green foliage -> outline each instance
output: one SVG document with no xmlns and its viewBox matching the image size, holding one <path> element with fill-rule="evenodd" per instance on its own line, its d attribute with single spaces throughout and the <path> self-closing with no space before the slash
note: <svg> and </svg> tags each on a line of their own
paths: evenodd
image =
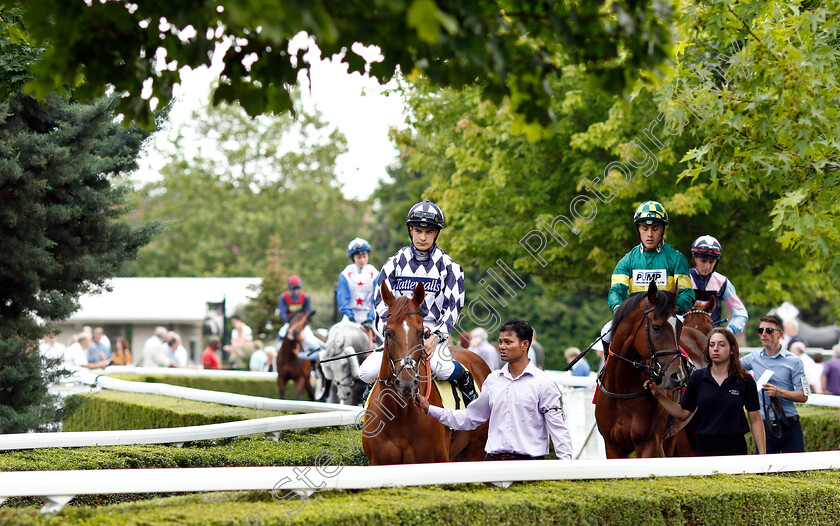
<svg viewBox="0 0 840 526">
<path fill-rule="evenodd" d="M 62 427 L 63 431 L 92 431 L 165 428 L 204 425 L 250 419 L 280 416 L 283 412 L 220 405 L 181 399 L 158 395 L 131 393 L 104 390 L 97 393 L 69 396 L 67 404 L 73 406 L 73 410 L 63 420 Z"/>
<path fill-rule="evenodd" d="M 343 245 L 355 236 L 361 207 L 357 203 L 343 199 L 335 177 L 335 159 L 346 150 L 346 141 L 338 131 L 329 129 L 319 116 L 300 113 L 296 121 L 290 116 L 250 118 L 237 106 L 223 105 L 216 109 L 196 112 L 193 119 L 196 130 L 176 130 L 166 166 L 161 171 L 162 180 L 148 184 L 137 196 L 137 211 L 129 219 L 137 225 L 150 220 L 166 221 L 167 230 L 141 250 L 137 263 L 124 269 L 124 273 L 145 276 L 253 276 L 262 274 L 268 260 L 301 275 L 307 289 L 331 287 L 344 263 Z M 205 140 L 197 156 L 189 150 L 185 134 L 193 132 Z"/>
<path fill-rule="evenodd" d="M 0 101 L 0 194 L 3 204 L 0 214 L 0 243 L 5 249 L 0 265 L 0 393 L 0 432 L 26 432 L 57 418 L 55 399 L 47 393 L 47 383 L 56 379 L 58 371 L 43 367 L 36 343 L 46 330 L 38 320 L 52 321 L 67 318 L 77 307 L 77 297 L 83 293 L 99 290 L 125 259 L 133 257 L 156 229 L 152 224 L 131 227 L 122 221 L 125 191 L 120 178 L 136 167 L 135 160 L 146 134 L 135 127 L 128 129 L 113 121 L 112 113 L 117 97 L 104 98 L 88 105 L 77 104 L 60 97 L 50 96 L 40 103 L 31 97 L 15 93 Z"/>
<path fill-rule="evenodd" d="M 838 73 L 840 5 L 835 2 L 765 2 L 756 0 L 736 3 L 715 0 L 687 11 L 680 24 L 682 40 L 672 81 L 659 93 L 663 99 L 689 80 L 699 85 L 696 75 L 686 68 L 701 61 L 720 63 L 715 51 L 731 52 L 731 42 L 741 42 L 742 53 L 722 71 L 704 74 L 710 98 L 696 97 L 697 106 L 705 105 L 706 119 L 701 128 L 704 142 L 685 152 L 682 177 L 695 180 L 695 185 L 719 186 L 753 201 L 768 203 L 771 208 L 765 225 L 782 249 L 801 255 L 809 263 L 802 273 L 769 266 L 754 277 L 763 283 L 771 282 L 771 293 L 786 298 L 788 290 L 777 291 L 776 278 L 785 270 L 809 287 L 817 290 L 836 289 L 840 266 L 837 180 L 840 172 L 840 137 Z M 829 296 L 839 312 L 835 290 Z"/>
<path fill-rule="evenodd" d="M 835 495 L 840 476 L 837 471 L 774 475 L 755 475 L 518 483 L 505 490 L 478 484 L 412 488 L 393 488 L 348 492 L 317 492 L 304 502 L 296 500 L 280 503 L 273 501 L 269 491 L 214 493 L 174 497 L 93 509 L 69 506 L 54 516 L 40 515 L 37 510 L 1 510 L 0 519 L 6 524 L 46 525 L 84 522 L 91 525 L 122 525 L 129 517 L 133 523 L 151 525 L 177 524 L 227 525 L 260 519 L 260 524 L 357 524 L 361 525 L 398 524 L 435 525 L 445 522 L 452 525 L 489 524 L 627 525 L 725 524 L 734 526 L 758 524 L 832 524 L 840 509 Z"/>
<path fill-rule="evenodd" d="M 562 55 L 587 67 L 603 85 L 620 90 L 639 68 L 655 68 L 666 59 L 670 41 L 671 5 L 665 1 L 641 2 L 626 0 L 534 3 L 529 1 L 497 2 L 467 0 L 439 3 L 429 0 L 287 4 L 278 0 L 163 3 L 80 2 L 69 4 L 63 0 L 26 2 L 25 21 L 36 44 L 48 46 L 40 60 L 32 68 L 35 78 L 27 88 L 42 95 L 69 84 L 83 101 L 103 94 L 109 84 L 128 95 L 117 109 L 142 123 L 152 123 L 148 102 L 141 98 L 142 85 L 151 78 L 151 95 L 167 105 L 181 68 L 210 65 L 215 45 L 233 39 L 223 58 L 224 72 L 214 95 L 215 103 L 238 101 L 250 114 L 293 112 L 292 88 L 310 69 L 302 54 L 289 49 L 289 40 L 302 31 L 311 36 L 325 56 L 339 55 L 353 73 L 368 71 L 384 84 L 400 71 L 408 75 L 425 74 L 438 85 L 458 87 L 480 82 L 483 97 L 498 103 L 506 96 L 521 116 L 522 123 L 550 123 L 548 79 L 562 74 L 556 57 Z M 378 46 L 385 58 L 369 65 L 351 47 L 355 43 Z M 15 6 L 16 0 L 3 0 L 0 5 Z"/>
<path fill-rule="evenodd" d="M 150 383 L 162 383 L 198 389 L 231 393 L 262 397 L 277 398 L 277 381 L 270 379 L 233 378 L 215 377 L 160 375 L 132 375 L 108 374 L 109 377 L 123 380 Z"/>
<path fill-rule="evenodd" d="M 43 50 L 30 45 L 28 36 L 22 25 L 21 10 L 18 6 L 11 8 L 0 8 L 0 58 L 0 100 L 4 100 L 14 93 L 19 91 L 32 77 L 28 70 L 30 65 L 40 56 Z"/>
</svg>

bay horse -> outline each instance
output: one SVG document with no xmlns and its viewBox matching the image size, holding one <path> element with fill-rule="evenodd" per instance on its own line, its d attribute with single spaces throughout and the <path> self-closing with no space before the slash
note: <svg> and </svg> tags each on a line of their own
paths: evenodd
<svg viewBox="0 0 840 526">
<path fill-rule="evenodd" d="M 373 388 L 361 431 L 364 451 L 371 465 L 484 460 L 488 426 L 486 422 L 473 431 L 453 431 L 425 413 L 413 403 L 418 392 L 424 393 L 430 404 L 441 406 L 441 397 L 431 374 L 430 361 L 425 352 L 423 318 L 419 309 L 426 297 L 422 282 L 418 282 L 411 296 L 395 297 L 384 282 L 380 287 L 382 299 L 387 306 L 384 353 L 379 375 Z M 450 350 L 460 363 L 470 370 L 480 387 L 491 371 L 482 358 L 469 351 L 450 346 Z"/>
<path fill-rule="evenodd" d="M 712 296 L 708 301 L 704 301 L 696 300 L 691 310 L 687 311 L 684 315 L 683 328 L 691 327 L 706 335 L 714 326 L 712 319 L 712 313 L 716 305 L 716 297 Z"/>
<path fill-rule="evenodd" d="M 310 374 L 313 362 L 299 358 L 299 353 L 303 351 L 302 341 L 304 328 L 309 322 L 314 312 L 305 313 L 301 310 L 292 314 L 289 319 L 289 327 L 277 353 L 276 364 L 278 375 L 279 398 L 284 399 L 287 382 L 292 379 L 295 383 L 298 401 L 306 390 L 310 400 L 314 400 L 314 390 L 310 381 Z"/>
<path fill-rule="evenodd" d="M 677 346 L 681 325 L 675 313 L 676 284 L 669 292 L 659 291 L 652 281 L 647 292 L 631 296 L 616 309 L 612 323 L 612 339 L 609 350 L 609 358 L 599 375 L 595 412 L 598 429 L 605 440 L 607 458 L 626 458 L 635 451 L 638 457 L 664 457 L 663 438 L 667 423 L 667 413 L 643 384 L 649 379 L 664 389 L 677 390 L 684 386 L 688 378 L 688 363 Z"/>
</svg>

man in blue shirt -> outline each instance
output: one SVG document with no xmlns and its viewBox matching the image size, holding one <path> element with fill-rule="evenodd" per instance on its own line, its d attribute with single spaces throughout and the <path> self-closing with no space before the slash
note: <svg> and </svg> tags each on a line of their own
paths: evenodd
<svg viewBox="0 0 840 526">
<path fill-rule="evenodd" d="M 802 403 L 806 402 L 809 394 L 808 383 L 802 362 L 797 356 L 783 348 L 780 341 L 783 333 L 782 320 L 776 315 L 769 315 L 761 318 L 759 332 L 763 348 L 741 359 L 742 366 L 748 370 L 752 370 L 757 381 L 768 370 L 772 371 L 772 376 L 763 386 L 759 398 L 766 431 L 767 453 L 775 453 L 804 452 L 803 435 L 795 402 Z"/>
</svg>

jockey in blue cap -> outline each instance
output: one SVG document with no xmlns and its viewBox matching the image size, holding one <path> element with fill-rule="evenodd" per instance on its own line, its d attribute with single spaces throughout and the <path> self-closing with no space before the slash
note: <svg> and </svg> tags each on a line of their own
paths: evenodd
<svg viewBox="0 0 840 526">
<path fill-rule="evenodd" d="M 375 318 L 373 302 L 379 271 L 368 262 L 371 251 L 370 243 L 361 238 L 355 238 L 348 244 L 348 255 L 352 262 L 339 274 L 336 296 L 339 311 L 351 321 L 370 327 Z"/>
</svg>

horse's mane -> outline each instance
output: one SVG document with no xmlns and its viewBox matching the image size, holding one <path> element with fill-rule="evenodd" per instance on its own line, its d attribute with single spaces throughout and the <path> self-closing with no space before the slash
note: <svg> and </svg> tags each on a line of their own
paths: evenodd
<svg viewBox="0 0 840 526">
<path fill-rule="evenodd" d="M 647 293 L 639 293 L 625 300 L 614 312 L 611 328 L 611 337 L 615 337 L 615 332 L 620 323 L 634 311 L 638 308 L 638 307 L 647 297 Z M 657 317 L 663 317 L 668 309 L 675 306 L 675 297 L 662 290 L 657 290 L 656 297 L 656 302 L 654 306 L 654 315 Z"/>
</svg>

